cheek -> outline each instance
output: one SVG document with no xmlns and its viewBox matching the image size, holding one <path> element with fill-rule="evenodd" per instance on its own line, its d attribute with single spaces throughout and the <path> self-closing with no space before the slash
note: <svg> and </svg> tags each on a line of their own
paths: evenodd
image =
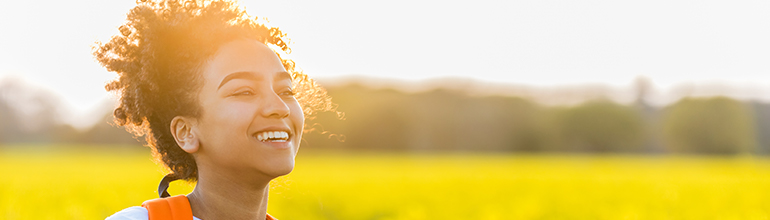
<svg viewBox="0 0 770 220">
<path fill-rule="evenodd" d="M 209 134 L 202 134 L 205 137 L 220 139 L 231 142 L 234 135 L 244 135 L 248 128 L 250 120 L 249 119 L 256 112 L 253 106 L 242 103 L 223 103 L 204 110 L 203 115 L 204 121 L 203 119 L 202 130 Z"/>
<path fill-rule="evenodd" d="M 241 103 L 235 102 L 233 103 L 226 103 L 218 105 L 212 115 L 215 123 L 233 126 L 237 124 L 250 122 L 248 117 L 256 113 L 254 106 L 246 103 Z"/>
<path fill-rule="evenodd" d="M 304 113 L 299 103 L 295 101 L 288 104 L 291 112 L 290 115 L 291 120 L 295 126 L 297 126 L 298 130 L 301 132 L 304 126 Z"/>
</svg>

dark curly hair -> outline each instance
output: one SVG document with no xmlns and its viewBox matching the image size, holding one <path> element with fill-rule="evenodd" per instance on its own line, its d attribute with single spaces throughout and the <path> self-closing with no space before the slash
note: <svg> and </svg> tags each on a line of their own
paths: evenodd
<svg viewBox="0 0 770 220">
<path fill-rule="evenodd" d="M 161 0 L 157 1 L 139 0 L 136 5 L 127 15 L 127 22 L 119 27 L 120 34 L 114 36 L 106 43 L 96 42 L 93 53 L 97 61 L 108 70 L 118 74 L 119 78 L 108 83 L 105 87 L 107 91 L 116 93 L 119 99 L 119 105 L 113 112 L 116 123 L 124 127 L 138 137 L 144 136 L 148 146 L 152 149 L 157 162 L 162 162 L 169 169 L 171 178 L 196 181 L 198 177 L 196 164 L 193 157 L 178 146 L 170 131 L 170 122 L 176 116 L 198 117 L 201 113 L 197 98 L 197 93 L 202 85 L 200 69 L 222 44 L 240 38 L 255 39 L 273 48 L 288 72 L 292 75 L 294 91 L 306 117 L 311 118 L 317 111 L 334 111 L 335 108 L 325 90 L 304 74 L 296 69 L 293 61 L 281 57 L 281 53 L 290 54 L 289 40 L 281 30 L 258 22 L 256 17 L 249 16 L 232 2 L 221 0 L 204 1 L 188 0 Z"/>
</svg>

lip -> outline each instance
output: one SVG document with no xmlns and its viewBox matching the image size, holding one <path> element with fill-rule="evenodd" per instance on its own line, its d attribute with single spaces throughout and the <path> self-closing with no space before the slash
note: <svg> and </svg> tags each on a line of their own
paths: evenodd
<svg viewBox="0 0 770 220">
<path fill-rule="evenodd" d="M 278 149 L 290 149 L 291 147 L 292 140 L 294 136 L 294 132 L 292 132 L 292 130 L 287 127 L 283 126 L 269 126 L 252 133 L 251 136 L 253 139 L 261 144 L 269 146 Z M 267 131 L 282 131 L 287 132 L 288 136 L 289 136 L 286 142 L 267 142 L 261 141 L 257 139 L 257 134 Z"/>
</svg>

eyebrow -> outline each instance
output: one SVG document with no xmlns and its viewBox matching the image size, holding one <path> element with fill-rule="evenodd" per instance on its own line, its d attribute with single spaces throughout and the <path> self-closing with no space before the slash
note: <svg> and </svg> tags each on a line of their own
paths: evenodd
<svg viewBox="0 0 770 220">
<path fill-rule="evenodd" d="M 288 72 L 282 71 L 283 72 L 279 72 L 275 73 L 278 75 L 274 78 L 276 78 L 276 80 L 281 80 L 290 79 L 288 80 L 292 81 L 292 77 L 291 76 Z"/>
<path fill-rule="evenodd" d="M 240 71 L 242 72 L 235 72 L 228 75 L 221 81 L 217 89 L 218 90 L 224 85 L 231 80 L 236 79 L 244 79 L 253 80 L 255 81 L 262 80 L 262 77 L 258 74 L 254 72 L 244 71 Z M 288 72 L 283 71 L 275 73 L 278 76 L 274 77 L 278 80 L 283 80 L 287 79 L 291 80 L 291 76 Z"/>
</svg>

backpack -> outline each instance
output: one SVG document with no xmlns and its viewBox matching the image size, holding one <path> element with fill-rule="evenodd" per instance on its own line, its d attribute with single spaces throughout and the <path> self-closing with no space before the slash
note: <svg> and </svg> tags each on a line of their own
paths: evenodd
<svg viewBox="0 0 770 220">
<path fill-rule="evenodd" d="M 149 200 L 142 203 L 142 207 L 147 208 L 149 216 L 149 220 L 189 220 L 193 219 L 192 211 L 190 206 L 189 201 L 185 195 L 178 195 L 174 196 Z"/>
<path fill-rule="evenodd" d="M 148 200 L 142 203 L 142 205 L 148 212 L 149 220 L 189 220 L 193 219 L 191 207 L 188 198 L 184 195 L 170 196 L 167 190 L 170 181 L 176 180 L 168 175 L 161 180 L 158 190 L 160 198 Z M 266 220 L 278 220 L 268 214 L 267 213 Z"/>
</svg>

